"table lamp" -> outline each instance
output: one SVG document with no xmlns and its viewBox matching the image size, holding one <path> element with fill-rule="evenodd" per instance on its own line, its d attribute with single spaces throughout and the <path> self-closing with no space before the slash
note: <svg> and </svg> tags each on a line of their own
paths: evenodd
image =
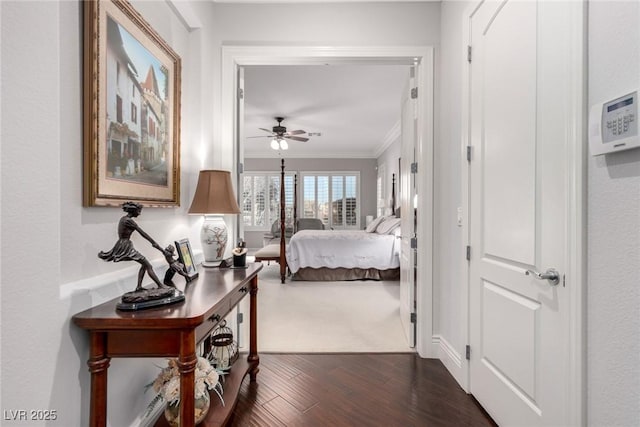
<svg viewBox="0 0 640 427">
<path fill-rule="evenodd" d="M 197 186 L 188 214 L 201 214 L 205 217 L 200 234 L 204 258 L 203 267 L 218 267 L 223 259 L 228 239 L 228 232 L 222 214 L 239 214 L 240 210 L 234 195 L 230 172 L 218 170 L 200 170 Z"/>
</svg>

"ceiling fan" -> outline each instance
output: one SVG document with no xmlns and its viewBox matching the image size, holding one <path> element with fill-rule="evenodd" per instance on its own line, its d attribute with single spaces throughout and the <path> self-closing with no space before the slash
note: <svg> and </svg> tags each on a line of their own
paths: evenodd
<svg viewBox="0 0 640 427">
<path fill-rule="evenodd" d="M 284 150 L 288 149 L 287 139 L 296 141 L 305 142 L 309 140 L 309 138 L 297 136 L 307 132 L 303 130 L 299 130 L 287 131 L 286 127 L 282 126 L 281 123 L 284 119 L 283 117 L 276 117 L 274 118 L 279 123 L 270 130 L 263 128 L 259 128 L 259 129 L 269 133 L 269 135 L 250 137 L 248 138 L 261 138 L 263 137 L 272 138 L 271 146 L 275 151 L 280 149 Z"/>
</svg>

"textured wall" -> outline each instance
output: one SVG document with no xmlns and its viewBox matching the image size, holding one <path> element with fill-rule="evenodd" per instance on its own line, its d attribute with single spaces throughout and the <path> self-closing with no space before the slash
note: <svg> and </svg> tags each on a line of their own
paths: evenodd
<svg viewBox="0 0 640 427">
<path fill-rule="evenodd" d="M 2 58 L 2 241 L 2 410 L 57 410 L 57 420 L 46 425 L 67 426 L 87 425 L 89 405 L 88 336 L 69 322 L 72 314 L 118 296 L 135 287 L 135 266 L 106 263 L 97 258 L 97 251 L 112 246 L 116 238 L 116 224 L 123 211 L 111 208 L 82 208 L 82 14 L 80 1 L 1 1 Z M 210 75 L 200 53 L 202 32 L 189 33 L 167 3 L 142 1 L 132 3 L 183 59 L 182 109 L 182 208 L 145 209 L 138 223 L 162 245 L 184 236 L 197 240 L 199 219 L 187 217 L 186 209 L 198 171 L 201 151 L 193 149 L 193 142 L 207 141 L 201 128 L 212 127 L 210 120 L 201 120 L 200 111 L 211 110 L 211 85 L 201 85 L 201 74 Z M 143 387 L 158 372 L 152 361 L 143 359 L 123 360 L 112 360 L 109 378 L 109 424 L 120 427 L 133 424 L 152 396 L 143 392 Z M 146 241 L 139 239 L 135 243 L 150 258 L 156 258 Z M 1 425 L 42 425 L 46 423 L 4 420 Z M 111 283 L 103 274 L 117 274 L 123 283 Z M 97 289 L 86 289 L 99 282 L 105 285 Z M 206 23 L 206 13 L 200 13 L 201 19 Z"/>
<path fill-rule="evenodd" d="M 467 325 L 461 320 L 466 318 L 465 294 L 467 291 L 466 278 L 462 276 L 462 265 L 464 261 L 462 228 L 457 226 L 457 208 L 462 206 L 461 190 L 462 186 L 461 176 L 462 172 L 462 137 L 460 124 L 463 119 L 462 114 L 462 83 L 464 68 L 463 17 L 472 3 L 463 1 L 446 1 L 442 3 L 441 20 L 441 38 L 442 48 L 439 72 L 440 83 L 438 87 L 440 103 L 436 111 L 436 141 L 434 149 L 434 172 L 435 176 L 434 201 L 434 298 L 439 302 L 434 309 L 434 330 L 461 356 L 467 343 Z M 445 364 L 461 383 L 466 383 L 466 378 L 461 377 L 461 372 L 445 360 Z"/>
<path fill-rule="evenodd" d="M 640 420 L 640 301 L 640 149 L 588 158 L 588 323 L 588 424 L 592 426 L 637 426 Z M 640 88 L 640 5 L 637 1 L 617 2 L 591 1 L 589 5 L 589 105 L 616 97 Z"/>
</svg>

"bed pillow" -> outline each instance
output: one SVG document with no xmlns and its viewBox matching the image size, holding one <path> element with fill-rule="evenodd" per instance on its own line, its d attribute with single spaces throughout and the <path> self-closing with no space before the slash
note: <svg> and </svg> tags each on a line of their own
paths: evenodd
<svg viewBox="0 0 640 427">
<path fill-rule="evenodd" d="M 401 218 L 389 218 L 384 221 L 376 228 L 375 232 L 378 234 L 393 234 L 396 228 L 400 227 L 401 222 Z"/>
<path fill-rule="evenodd" d="M 371 233 L 375 232 L 377 227 L 384 221 L 386 217 L 384 216 L 380 216 L 375 219 L 366 227 L 365 231 Z"/>
</svg>

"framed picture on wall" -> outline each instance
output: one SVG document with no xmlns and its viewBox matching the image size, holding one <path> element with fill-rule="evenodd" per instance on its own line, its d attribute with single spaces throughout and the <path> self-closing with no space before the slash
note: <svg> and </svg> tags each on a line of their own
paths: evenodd
<svg viewBox="0 0 640 427">
<path fill-rule="evenodd" d="M 148 206 L 179 206 L 180 172 L 179 156 L 181 59 L 171 48 L 127 1 L 122 0 L 82 1 L 84 9 L 84 80 L 83 107 L 84 171 L 83 206 L 119 206 L 126 201 L 136 201 Z"/>
<path fill-rule="evenodd" d="M 177 253 L 179 262 L 184 265 L 184 269 L 191 280 L 199 275 L 198 274 L 189 240 L 185 238 L 175 242 L 175 246 Z"/>
</svg>

